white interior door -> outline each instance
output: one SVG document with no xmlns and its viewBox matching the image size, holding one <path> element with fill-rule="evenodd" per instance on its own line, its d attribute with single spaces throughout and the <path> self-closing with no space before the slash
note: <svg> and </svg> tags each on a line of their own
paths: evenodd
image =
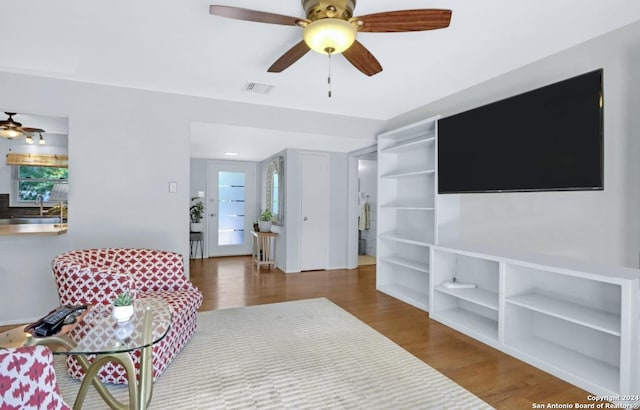
<svg viewBox="0 0 640 410">
<path fill-rule="evenodd" d="M 300 270 L 315 270 L 328 268 L 329 224 L 329 159 L 326 154 L 304 153 L 301 156 L 301 206 L 300 263 Z"/>
<path fill-rule="evenodd" d="M 208 202 L 207 210 L 208 226 L 208 246 L 209 256 L 222 256 L 251 254 L 252 244 L 250 233 L 255 213 L 254 207 L 255 201 L 255 165 L 251 164 L 210 161 L 208 165 Z"/>
</svg>

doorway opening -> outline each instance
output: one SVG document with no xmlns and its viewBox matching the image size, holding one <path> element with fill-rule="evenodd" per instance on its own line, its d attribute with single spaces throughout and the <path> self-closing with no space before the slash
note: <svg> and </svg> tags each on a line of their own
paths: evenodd
<svg viewBox="0 0 640 410">
<path fill-rule="evenodd" d="M 377 233 L 377 183 L 378 179 L 377 146 L 373 145 L 357 151 L 350 153 L 349 167 L 350 177 L 350 225 L 353 230 L 349 235 L 349 268 L 355 268 L 359 266 L 374 265 L 376 261 Z"/>
</svg>

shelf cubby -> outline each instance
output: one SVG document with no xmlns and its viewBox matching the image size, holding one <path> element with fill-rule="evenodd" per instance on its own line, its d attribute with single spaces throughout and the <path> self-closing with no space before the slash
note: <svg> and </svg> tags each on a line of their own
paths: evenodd
<svg viewBox="0 0 640 410">
<path fill-rule="evenodd" d="M 379 239 L 380 239 L 421 246 L 428 247 L 431 242 L 432 244 L 432 239 L 428 236 L 428 232 L 426 232 L 421 235 L 415 235 L 414 233 L 410 233 L 399 231 L 391 231 L 379 234 Z"/>
<path fill-rule="evenodd" d="M 491 345 L 497 344 L 499 340 L 498 333 L 498 324 L 497 311 L 482 308 L 473 303 L 470 303 L 452 296 L 440 293 L 433 294 L 434 304 L 438 309 L 429 313 L 431 318 L 487 343 Z"/>
<path fill-rule="evenodd" d="M 497 292 L 495 292 L 479 288 L 449 288 L 442 286 L 435 286 L 435 291 L 449 295 L 495 311 L 498 311 L 499 296 Z"/>
<path fill-rule="evenodd" d="M 595 386 L 611 393 L 620 391 L 620 340 L 618 336 L 537 311 L 507 303 L 505 314 L 505 344 L 508 348 L 525 355 L 543 369 L 554 372 L 562 372 L 563 376 L 575 384 L 581 385 L 585 388 L 590 387 L 595 390 Z"/>
<path fill-rule="evenodd" d="M 418 261 L 400 256 L 394 255 L 390 255 L 392 256 L 380 257 L 381 261 L 396 265 L 405 267 L 425 273 L 429 273 L 429 264 L 426 262 Z"/>
<path fill-rule="evenodd" d="M 536 293 L 526 294 L 507 298 L 506 302 L 515 305 L 561 319 L 584 326 L 616 336 L 620 336 L 620 316 L 616 315 L 600 310 L 570 302 L 558 298 Z"/>
<path fill-rule="evenodd" d="M 381 178 L 386 178 L 390 179 L 403 178 L 421 176 L 429 175 L 433 175 L 436 171 L 432 168 L 428 168 L 426 169 L 407 170 L 401 171 L 395 170 L 386 174 L 382 175 L 381 174 Z"/>
<path fill-rule="evenodd" d="M 390 273 L 380 277 L 377 283 L 377 289 L 394 297 L 403 297 L 406 302 L 422 309 L 427 309 L 429 300 L 429 272 L 422 269 L 416 269 L 415 263 L 403 264 L 398 264 L 398 259 L 380 257 L 377 268 L 385 270 Z"/>
<path fill-rule="evenodd" d="M 425 137 L 421 135 L 416 137 L 415 137 L 398 141 L 381 149 L 381 153 L 402 153 L 408 151 L 419 150 L 430 145 L 435 145 L 435 136 L 431 137 Z"/>
<path fill-rule="evenodd" d="M 428 292 L 423 291 L 420 289 L 411 288 L 398 283 L 390 283 L 386 284 L 379 284 L 376 289 L 390 296 L 404 301 L 404 302 L 423 310 L 428 310 L 429 298 Z"/>
</svg>

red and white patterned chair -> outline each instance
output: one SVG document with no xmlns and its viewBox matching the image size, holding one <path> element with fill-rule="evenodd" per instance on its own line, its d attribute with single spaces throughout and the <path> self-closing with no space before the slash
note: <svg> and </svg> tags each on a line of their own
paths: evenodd
<svg viewBox="0 0 640 410">
<path fill-rule="evenodd" d="M 0 409 L 7 410 L 39 410 L 43 409 L 54 410 L 71 410 L 70 406 L 66 404 L 59 392 L 56 375 L 53 363 L 53 356 L 51 350 L 44 346 L 29 346 L 14 348 L 0 349 Z"/>
<path fill-rule="evenodd" d="M 165 338 L 153 346 L 153 380 L 157 379 L 186 344 L 195 331 L 197 322 L 197 311 L 203 300 L 202 293 L 185 277 L 182 255 L 173 252 L 157 250 L 124 248 L 103 248 L 97 249 L 74 250 L 57 256 L 52 260 L 52 268 L 61 304 L 111 304 L 116 295 L 124 291 L 129 291 L 135 298 L 154 297 L 163 298 L 171 307 L 174 313 L 171 327 Z M 105 382 L 123 384 L 127 382 L 125 369 L 117 363 L 107 363 L 99 372 L 100 379 Z M 73 357 L 69 356 L 67 363 L 70 375 L 75 378 L 81 378 L 84 373 L 79 364 Z M 138 372 L 140 359 L 140 351 L 133 351 L 134 364 Z M 75 336 L 72 330 L 69 335 L 73 340 Z"/>
</svg>

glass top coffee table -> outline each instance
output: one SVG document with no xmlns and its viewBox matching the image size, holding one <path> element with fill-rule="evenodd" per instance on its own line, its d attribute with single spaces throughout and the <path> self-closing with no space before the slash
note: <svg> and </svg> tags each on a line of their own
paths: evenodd
<svg viewBox="0 0 640 410">
<path fill-rule="evenodd" d="M 98 370 L 107 362 L 118 362 L 125 368 L 128 380 L 130 409 L 146 409 L 151 398 L 153 385 L 152 372 L 152 346 L 164 338 L 170 328 L 172 319 L 172 310 L 166 302 L 159 298 L 141 298 L 134 301 L 134 314 L 127 322 L 117 322 L 112 315 L 112 307 L 108 305 L 93 305 L 84 315 L 80 316 L 78 322 L 63 330 L 61 334 L 45 337 L 34 337 L 20 327 L 0 334 L 0 346 L 13 347 L 36 344 L 49 346 L 55 354 L 74 355 L 84 370 L 85 374 L 74 404 L 74 409 L 81 408 L 91 383 L 108 405 L 115 409 L 128 407 L 114 398 L 97 377 Z M 141 349 L 140 366 L 140 376 L 137 382 L 134 364 L 130 352 Z M 90 363 L 86 355 L 97 355 Z"/>
</svg>

